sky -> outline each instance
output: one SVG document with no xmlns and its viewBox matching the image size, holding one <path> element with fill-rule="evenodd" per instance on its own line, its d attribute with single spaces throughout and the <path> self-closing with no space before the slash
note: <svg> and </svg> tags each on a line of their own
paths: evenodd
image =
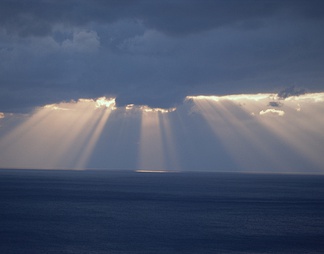
<svg viewBox="0 0 324 254">
<path fill-rule="evenodd" d="M 36 168 L 94 168 L 190 170 L 253 170 L 313 172 L 324 170 L 323 151 L 323 136 L 324 48 L 324 1 L 285 0 L 207 1 L 189 0 L 155 1 L 127 0 L 121 1 L 83 0 L 58 1 L 46 0 L 1 0 L 0 8 L 0 167 Z"/>
</svg>

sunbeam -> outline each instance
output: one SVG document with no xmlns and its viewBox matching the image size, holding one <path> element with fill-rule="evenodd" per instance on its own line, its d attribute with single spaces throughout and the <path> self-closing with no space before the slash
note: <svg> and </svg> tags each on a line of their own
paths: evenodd
<svg viewBox="0 0 324 254">
<path fill-rule="evenodd" d="M 324 134 L 323 129 L 323 105 L 324 93 L 322 94 L 315 94 L 302 95 L 298 97 L 292 97 L 285 101 L 279 110 L 269 112 L 274 113 L 278 115 L 264 115 L 260 111 L 260 116 L 258 119 L 263 126 L 285 141 L 290 147 L 298 153 L 298 156 L 303 157 L 320 170 L 324 166 L 323 151 Z M 322 109 L 322 111 L 315 110 L 319 105 Z M 312 106 L 309 108 L 310 100 Z"/>
<path fill-rule="evenodd" d="M 173 109 L 150 108 L 145 106 L 139 108 L 142 112 L 141 117 L 141 126 L 140 143 L 140 147 L 139 162 L 138 167 L 143 170 L 162 170 L 167 168 L 167 159 L 169 154 L 167 151 L 171 152 L 173 150 L 167 150 L 170 145 L 170 130 L 168 127 L 168 119 L 163 115 L 165 115 L 175 110 Z"/>
<path fill-rule="evenodd" d="M 324 130 L 324 92 L 282 98 L 274 94 L 248 94 L 221 96 L 188 96 L 184 102 L 176 108 L 165 109 L 131 104 L 123 107 L 116 107 L 115 98 L 81 99 L 75 101 L 46 105 L 35 110 L 32 114 L 16 116 L 19 121 L 10 121 L 11 114 L 2 114 L 0 120 L 0 167 L 6 168 L 81 169 L 95 168 L 108 169 L 123 169 L 151 171 L 208 170 L 287 172 L 323 171 L 324 159 L 323 154 Z"/>
<path fill-rule="evenodd" d="M 284 99 L 279 98 L 274 94 L 241 95 L 221 96 L 193 96 L 187 97 L 187 100 L 193 100 L 197 111 L 202 114 L 208 124 L 222 144 L 232 156 L 242 170 L 271 170 L 269 166 L 275 169 L 280 169 L 284 171 L 293 171 L 301 167 L 293 163 L 302 157 L 318 170 L 322 169 L 324 164 L 323 153 L 323 146 L 324 138 L 323 131 L 324 127 L 323 122 L 323 103 L 324 93 L 318 93 L 305 95 L 295 96 Z M 302 113 L 306 110 L 310 110 L 309 114 Z M 285 148 L 289 152 L 282 152 Z"/>
<path fill-rule="evenodd" d="M 81 99 L 76 102 L 62 103 L 58 104 L 48 105 L 38 109 L 28 120 L 14 130 L 0 142 L 2 154 L 1 163 L 6 167 L 47 168 L 83 168 L 103 128 L 105 123 L 108 119 L 109 115 L 115 104 L 113 99 L 99 98 L 98 101 Z"/>
</svg>

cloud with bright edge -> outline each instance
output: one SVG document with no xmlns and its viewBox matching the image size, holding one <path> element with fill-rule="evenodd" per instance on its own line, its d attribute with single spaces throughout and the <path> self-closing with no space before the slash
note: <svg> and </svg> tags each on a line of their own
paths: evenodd
<svg viewBox="0 0 324 254">
<path fill-rule="evenodd" d="M 272 108 L 272 109 L 261 110 L 259 114 L 262 115 L 268 114 L 272 114 L 280 116 L 282 116 L 286 113 L 284 111 L 275 109 Z"/>
<path fill-rule="evenodd" d="M 19 117 L 9 116 L 13 121 L 5 121 L 0 128 L 0 168 L 25 168 L 82 169 L 91 168 L 172 171 L 179 170 L 236 171 L 297 172 L 322 172 L 324 163 L 323 154 L 324 130 L 324 93 L 310 93 L 283 99 L 274 94 L 248 94 L 221 96 L 188 96 L 184 102 L 176 108 L 165 109 L 134 105 L 127 105 L 123 107 L 116 107 L 115 98 L 82 99 L 75 101 L 46 105 L 37 109 L 29 115 L 18 121 Z M 269 103 L 275 101 L 280 102 L 280 109 L 273 107 Z"/>
<path fill-rule="evenodd" d="M 0 110 L 5 113 L 16 112 L 25 113 L 37 106 L 81 98 L 96 98 L 104 95 L 116 97 L 116 105 L 121 106 L 132 104 L 164 108 L 180 105 L 187 95 L 203 95 L 243 93 L 273 93 L 293 84 L 300 89 L 284 89 L 279 95 L 283 97 L 310 92 L 322 92 L 324 81 L 323 67 L 324 61 L 324 27 L 323 1 L 292 1 L 288 0 L 276 1 L 242 0 L 220 1 L 178 0 L 174 1 L 61 1 L 33 0 L 24 5 L 18 0 L 1 0 L 0 5 Z"/>
</svg>

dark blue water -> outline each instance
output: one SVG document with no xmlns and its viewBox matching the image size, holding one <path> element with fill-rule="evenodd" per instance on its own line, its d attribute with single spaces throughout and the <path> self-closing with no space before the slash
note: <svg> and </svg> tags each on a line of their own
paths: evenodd
<svg viewBox="0 0 324 254">
<path fill-rule="evenodd" d="M 171 173 L 157 174 L 128 172 L 72 171 L 34 171 L 0 170 L 0 253 L 225 253 L 324 253 L 324 176 L 222 173 Z"/>
</svg>

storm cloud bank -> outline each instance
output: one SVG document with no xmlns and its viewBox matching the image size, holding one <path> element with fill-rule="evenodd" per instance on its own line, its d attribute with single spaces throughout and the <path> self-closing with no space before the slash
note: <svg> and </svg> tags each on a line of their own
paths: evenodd
<svg viewBox="0 0 324 254">
<path fill-rule="evenodd" d="M 324 24 L 323 1 L 193 1 L 88 1 L 2 0 L 0 6 L 0 112 L 24 112 L 36 106 L 72 99 L 107 96 L 114 96 L 119 106 L 130 104 L 147 105 L 154 107 L 172 107 L 181 103 L 186 96 L 201 94 L 231 94 L 235 93 L 278 92 L 293 85 L 309 92 L 324 91 L 324 35 L 323 30 Z"/>
</svg>

